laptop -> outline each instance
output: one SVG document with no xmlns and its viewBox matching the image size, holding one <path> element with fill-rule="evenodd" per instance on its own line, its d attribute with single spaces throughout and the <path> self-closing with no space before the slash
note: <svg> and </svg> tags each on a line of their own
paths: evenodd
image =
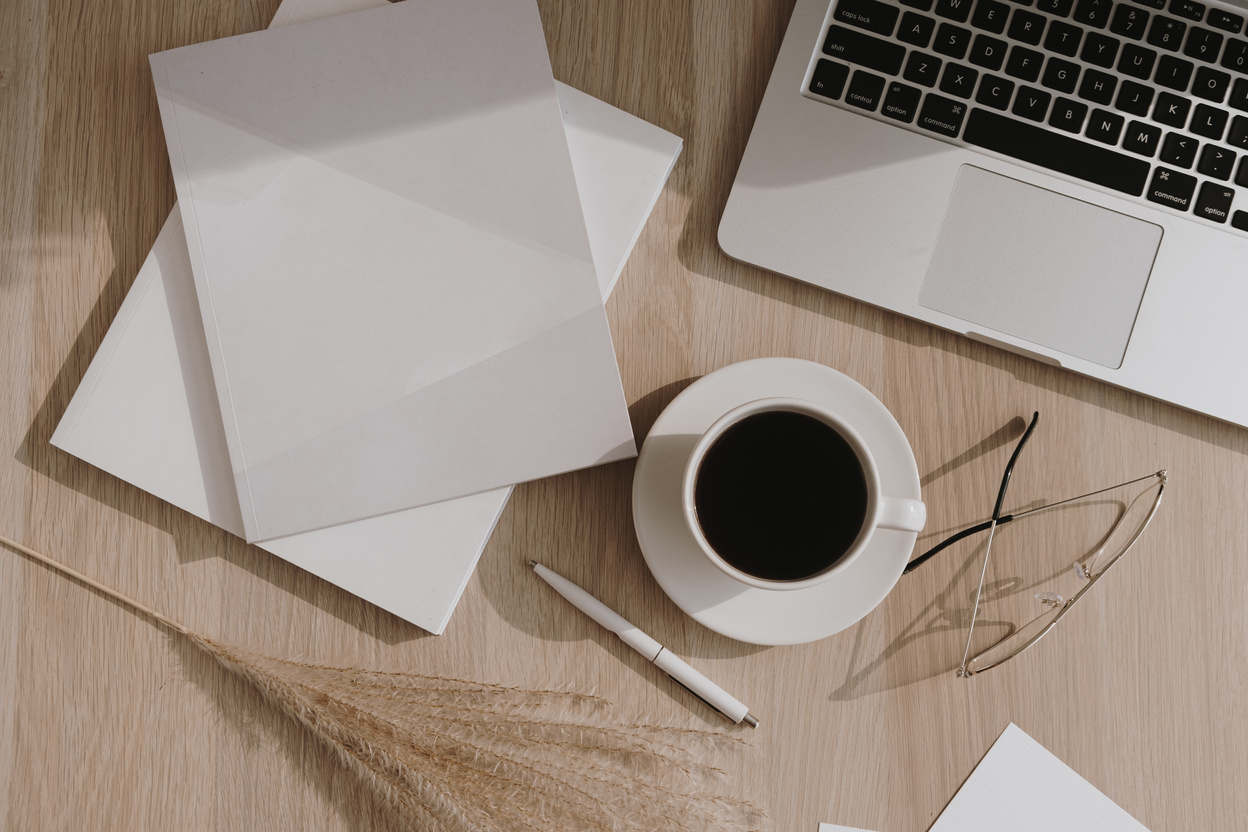
<svg viewBox="0 0 1248 832">
<path fill-rule="evenodd" d="M 1003 348 L 1243 426 L 1248 426 L 1248 34 L 1248 5 L 1174 0 L 838 0 L 798 0 L 718 229 L 721 247 L 738 259 Z"/>
</svg>

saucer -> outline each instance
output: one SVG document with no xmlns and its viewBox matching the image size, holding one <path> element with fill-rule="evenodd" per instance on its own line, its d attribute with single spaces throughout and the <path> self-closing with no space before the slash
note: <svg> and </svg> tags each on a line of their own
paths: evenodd
<svg viewBox="0 0 1248 832">
<path fill-rule="evenodd" d="M 716 419 L 742 403 L 773 396 L 802 398 L 830 409 L 856 428 L 875 457 L 884 494 L 921 500 L 920 480 L 911 446 L 893 416 L 867 389 L 838 371 L 817 363 L 793 358 L 761 358 L 733 364 L 706 375 L 678 395 L 658 417 L 644 443 L 636 465 L 633 487 L 634 524 L 643 555 L 654 577 L 675 604 L 707 628 L 743 642 L 764 645 L 798 644 L 822 639 L 856 623 L 880 603 L 896 583 L 912 553 L 918 533 L 878 528 L 864 552 L 841 573 L 818 585 L 800 590 L 770 590 L 753 588 L 737 582 L 716 568 L 700 550 L 684 521 L 681 505 L 681 483 L 686 462 L 699 438 Z"/>
</svg>

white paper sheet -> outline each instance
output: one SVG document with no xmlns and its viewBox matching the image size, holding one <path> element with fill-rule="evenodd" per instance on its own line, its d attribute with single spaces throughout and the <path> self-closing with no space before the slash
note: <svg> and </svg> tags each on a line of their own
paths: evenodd
<svg viewBox="0 0 1248 832">
<path fill-rule="evenodd" d="M 52 438 L 52 444 L 234 534 L 244 534 L 179 212 L 175 208 L 141 270 Z M 502 489 L 268 542 L 263 548 L 431 632 L 442 633 L 511 490 Z M 556 84 L 569 148 L 603 296 L 614 284 L 680 152 L 680 138 L 572 88 Z M 285 0 L 274 17 L 273 26 L 385 4 L 386 0 Z"/>
<path fill-rule="evenodd" d="M 153 54 L 152 66 L 247 539 L 261 542 L 634 455 L 635 447 L 583 220 L 536 7 L 531 4 L 419 0 Z"/>
<path fill-rule="evenodd" d="M 1010 724 L 988 752 L 931 828 L 930 832 L 1053 832 L 1147 832 L 1145 827 L 1014 724 Z"/>
</svg>

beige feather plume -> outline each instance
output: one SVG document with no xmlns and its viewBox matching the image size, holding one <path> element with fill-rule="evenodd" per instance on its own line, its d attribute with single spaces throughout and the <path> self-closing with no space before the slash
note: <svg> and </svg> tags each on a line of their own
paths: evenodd
<svg viewBox="0 0 1248 832">
<path fill-rule="evenodd" d="M 40 553 L 0 535 L 0 542 L 100 591 L 180 633 L 230 671 L 250 682 L 278 709 L 307 728 L 412 828 L 429 832 L 593 830 L 753 830 L 768 826 L 765 815 L 747 803 L 715 794 L 726 778 L 708 760 L 743 743 L 730 734 L 669 726 L 614 723 L 608 701 L 575 692 L 531 690 L 456 679 L 325 666 L 277 658 L 216 642 Z"/>
</svg>

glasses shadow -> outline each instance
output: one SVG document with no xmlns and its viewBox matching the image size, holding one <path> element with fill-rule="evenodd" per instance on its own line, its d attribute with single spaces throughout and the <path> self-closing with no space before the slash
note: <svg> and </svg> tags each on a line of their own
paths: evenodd
<svg viewBox="0 0 1248 832">
<path fill-rule="evenodd" d="M 941 589 L 925 604 L 875 658 L 866 658 L 872 633 L 866 623 L 858 627 L 845 681 L 829 694 L 829 701 L 849 701 L 867 695 L 902 688 L 956 670 L 960 665 L 972 619 L 987 540 L 985 535 L 967 553 Z M 1045 588 L 1049 588 L 1077 562 L 1091 558 L 1108 542 L 1131 503 L 1127 501 L 1103 498 L 1051 509 L 1051 519 L 1083 510 L 1113 511 L 1107 531 L 1090 543 L 1071 549 L 1069 561 L 1027 574 L 1011 574 L 984 581 L 974 625 L 974 639 L 970 656 L 1011 637 L 1031 619 L 994 617 L 994 611 L 986 606 Z M 934 534 L 933 539 L 942 539 L 944 534 Z"/>
</svg>

